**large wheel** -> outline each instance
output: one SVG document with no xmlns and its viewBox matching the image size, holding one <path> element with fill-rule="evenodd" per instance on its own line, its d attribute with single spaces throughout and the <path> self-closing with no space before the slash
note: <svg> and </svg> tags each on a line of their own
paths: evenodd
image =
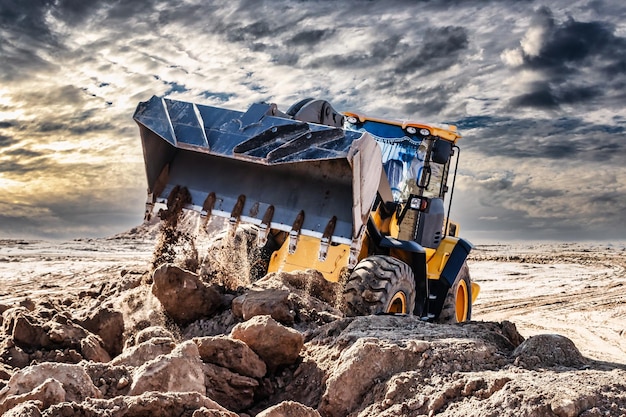
<svg viewBox="0 0 626 417">
<path fill-rule="evenodd" d="M 364 259 L 358 263 L 348 279 L 343 292 L 346 314 L 350 316 L 390 313 L 412 314 L 416 300 L 414 275 L 409 265 L 391 256 L 375 255 Z"/>
<path fill-rule="evenodd" d="M 443 323 L 459 323 L 471 320 L 472 305 L 471 282 L 468 265 L 464 262 L 452 286 L 449 290 L 444 301 L 443 308 L 436 322 Z"/>
</svg>

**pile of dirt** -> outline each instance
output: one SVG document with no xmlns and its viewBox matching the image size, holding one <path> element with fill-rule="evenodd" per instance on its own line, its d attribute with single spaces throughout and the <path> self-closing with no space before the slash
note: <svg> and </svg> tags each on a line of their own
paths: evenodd
<svg viewBox="0 0 626 417">
<path fill-rule="evenodd" d="M 540 334 L 524 340 L 512 322 L 471 322 L 454 325 L 431 324 L 410 316 L 344 317 L 337 287 L 315 271 L 270 274 L 258 280 L 251 280 L 244 267 L 227 277 L 207 263 L 215 256 L 202 256 L 204 245 L 195 245 L 198 263 L 190 269 L 183 252 L 169 251 L 181 242 L 174 239 L 155 244 L 157 255 L 176 254 L 165 261 L 147 262 L 145 271 L 128 270 L 121 264 L 117 274 L 92 285 L 92 290 L 73 293 L 64 291 L 0 306 L 0 414 L 8 416 L 254 416 L 267 417 L 290 416 L 530 416 L 626 416 L 626 366 L 585 358 L 568 338 L 554 334 Z M 232 243 L 209 246 L 211 254 Z M 169 224 L 171 231 L 181 226 Z"/>
</svg>

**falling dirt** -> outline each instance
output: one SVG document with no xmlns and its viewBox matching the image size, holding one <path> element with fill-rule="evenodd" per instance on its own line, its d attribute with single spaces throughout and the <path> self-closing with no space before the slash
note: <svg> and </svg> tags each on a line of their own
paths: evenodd
<svg viewBox="0 0 626 417">
<path fill-rule="evenodd" d="M 155 248 L 154 254 L 154 258 L 152 262 L 153 268 L 165 263 L 170 263 L 178 265 L 188 270 L 197 271 L 199 265 L 198 256 L 198 252 L 196 248 L 194 236 L 187 231 L 178 229 L 179 223 L 183 216 L 183 207 L 191 202 L 191 195 L 186 187 L 175 186 L 168 197 L 167 208 L 159 211 L 159 218 L 162 220 L 159 240 Z"/>
</svg>

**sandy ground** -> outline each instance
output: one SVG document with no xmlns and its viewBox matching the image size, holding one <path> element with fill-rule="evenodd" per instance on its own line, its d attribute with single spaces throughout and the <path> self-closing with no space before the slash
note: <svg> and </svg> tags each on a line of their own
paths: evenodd
<svg viewBox="0 0 626 417">
<path fill-rule="evenodd" d="M 570 244 L 519 244 L 478 245 L 472 253 L 469 262 L 472 278 L 483 287 L 473 310 L 473 319 L 480 321 L 497 321 L 508 320 L 514 322 L 522 335 L 526 337 L 541 333 L 557 333 L 570 338 L 584 355 L 597 360 L 626 364 L 626 250 L 624 245 Z M 120 238 L 59 242 L 0 240 L 0 303 L 9 305 L 27 298 L 37 299 L 48 294 L 76 293 L 100 287 L 105 282 L 128 272 L 141 273 L 149 269 L 155 242 L 149 239 Z"/>
<path fill-rule="evenodd" d="M 626 364 L 626 250 L 624 245 L 596 244 L 553 244 L 484 245 L 475 247 L 469 262 L 472 278 L 481 285 L 481 292 L 473 310 L 473 319 L 488 321 L 513 321 L 522 335 L 526 337 L 543 333 L 557 333 L 570 338 L 585 356 L 598 360 Z"/>
</svg>

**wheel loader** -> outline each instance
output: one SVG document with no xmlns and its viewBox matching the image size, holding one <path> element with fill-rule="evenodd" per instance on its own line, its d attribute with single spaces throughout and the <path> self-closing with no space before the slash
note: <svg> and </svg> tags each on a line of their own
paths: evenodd
<svg viewBox="0 0 626 417">
<path fill-rule="evenodd" d="M 257 246 L 267 255 L 267 272 L 316 269 L 328 280 L 342 285 L 346 315 L 389 314 L 412 314 L 431 322 L 462 322 L 471 319 L 472 304 L 479 292 L 479 286 L 471 281 L 466 262 L 472 244 L 459 236 L 459 225 L 448 218 L 458 163 L 460 135 L 453 126 L 439 126 L 373 117 L 357 112 L 337 112 L 326 100 L 304 99 L 283 112 L 272 103 L 254 103 L 244 112 L 154 96 L 146 102 L 139 103 L 134 115 L 141 136 L 148 186 L 146 218 L 166 206 L 176 192 L 186 189 L 185 209 L 197 211 L 205 220 L 214 215 L 228 219 L 230 230 L 246 223 L 255 230 Z"/>
</svg>

